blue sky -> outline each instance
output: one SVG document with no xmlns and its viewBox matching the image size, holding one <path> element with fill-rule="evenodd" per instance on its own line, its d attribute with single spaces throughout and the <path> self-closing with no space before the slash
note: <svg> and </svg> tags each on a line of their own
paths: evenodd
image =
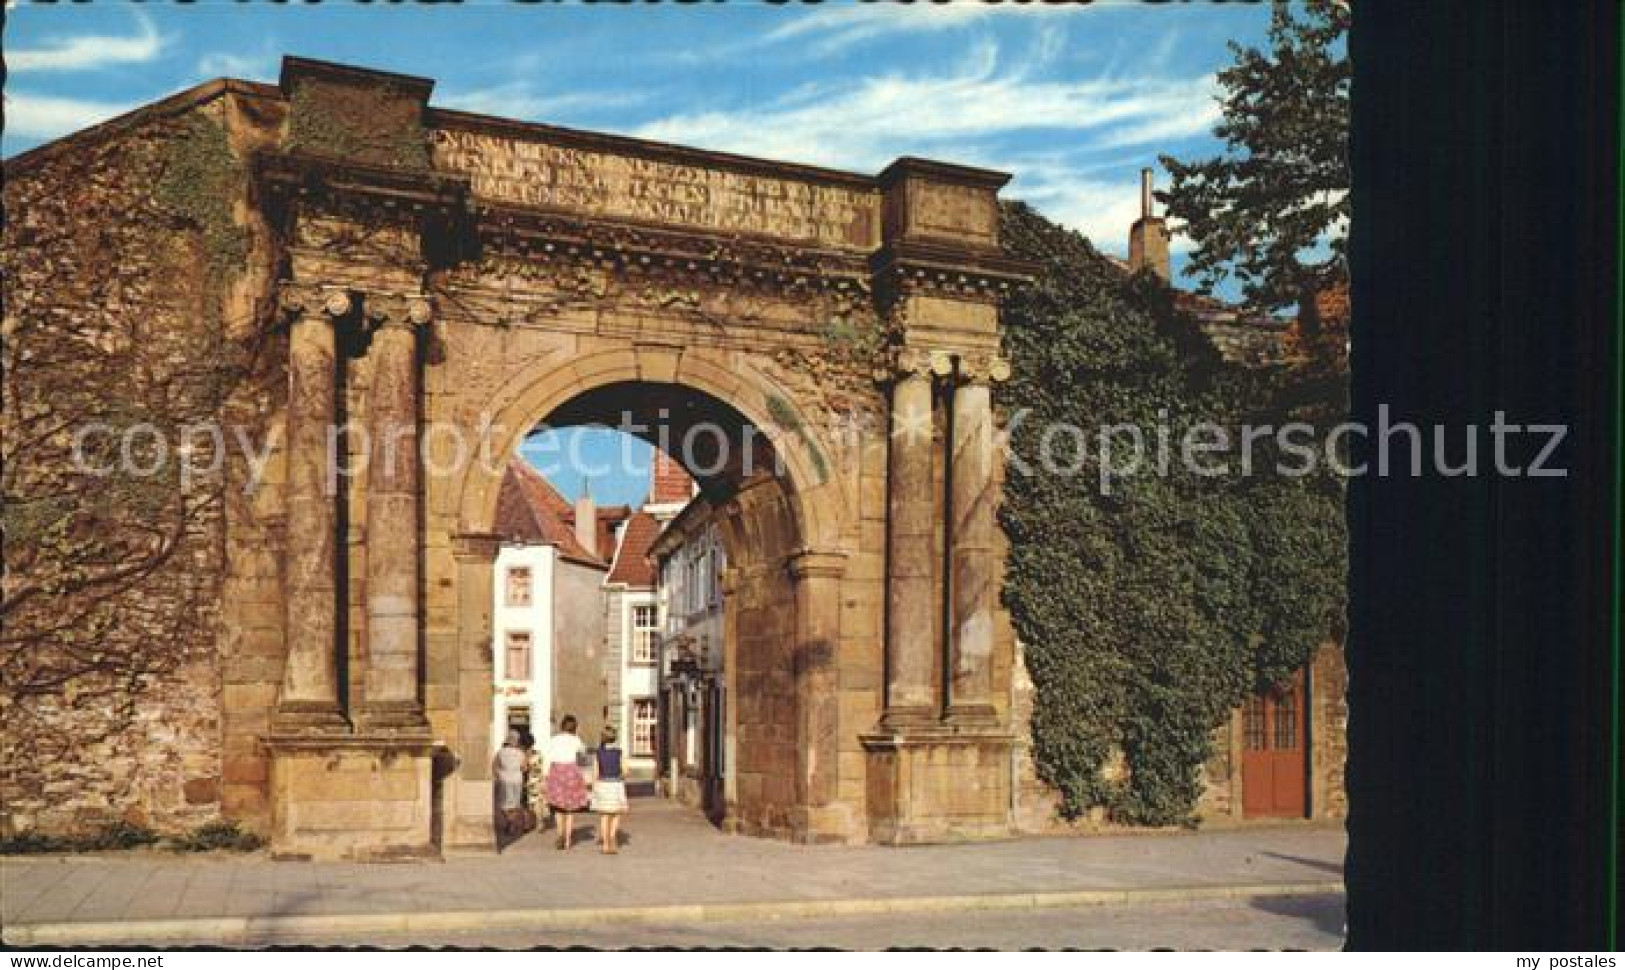
<svg viewBox="0 0 1625 970">
<path fill-rule="evenodd" d="M 598 505 L 627 504 L 637 506 L 647 497 L 653 448 L 642 440 L 613 429 L 576 427 L 540 432 L 530 437 L 521 447 L 521 455 L 544 474 L 564 496 L 572 501 L 588 486 Z"/>
<path fill-rule="evenodd" d="M 10 5 L 4 39 L 8 70 L 3 151 L 7 156 L 213 77 L 228 76 L 274 81 L 285 52 L 434 77 L 436 105 L 871 173 L 904 154 L 999 168 L 1016 176 L 1003 194 L 1025 199 L 1051 217 L 1085 233 L 1100 249 L 1122 255 L 1138 208 L 1138 171 L 1163 152 L 1187 159 L 1217 153 L 1214 73 L 1231 63 L 1226 41 L 1261 44 L 1268 24 L 1268 4 L 1100 2 L 1081 7 L 956 2 L 944 5 L 839 2 L 779 6 L 737 1 L 723 5 L 645 6 L 470 3 L 459 6 L 204 3 L 187 5 Z M 641 486 L 620 473 L 593 486 L 603 501 L 636 500 Z M 1175 236 L 1175 272 L 1183 263 L 1184 240 Z"/>
</svg>

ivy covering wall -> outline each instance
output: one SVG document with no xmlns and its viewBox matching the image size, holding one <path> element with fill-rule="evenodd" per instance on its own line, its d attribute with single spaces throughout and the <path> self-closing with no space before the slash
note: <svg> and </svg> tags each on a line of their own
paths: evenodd
<svg viewBox="0 0 1625 970">
<path fill-rule="evenodd" d="M 1318 444 L 1343 411 L 1343 385 L 1292 367 L 1246 368 L 1224 362 L 1189 316 L 1175 311 L 1168 288 L 1148 272 L 1131 277 L 1085 241 L 1018 202 L 1005 204 L 1001 230 L 1007 251 L 1040 264 L 1037 282 L 1006 305 L 1004 342 L 1015 373 L 998 396 L 1012 446 L 1001 518 L 1010 543 L 1005 599 L 1023 642 L 1037 697 L 1031 728 L 1039 774 L 1062 794 L 1062 812 L 1072 818 L 1099 806 L 1114 823 L 1150 825 L 1190 824 L 1215 730 L 1250 693 L 1288 679 L 1328 637 L 1341 634 L 1346 564 L 1342 482 L 1328 469 L 1323 448 L 1309 474 L 1284 474 L 1305 464 L 1298 453 L 1280 454 L 1274 437 L 1254 442 L 1250 474 L 1240 469 L 1239 426 L 1306 421 L 1322 429 L 1290 439 Z M 1140 427 L 1148 453 L 1141 472 L 1101 481 L 1099 429 L 1120 424 Z M 1179 442 L 1197 421 L 1227 427 L 1233 452 L 1206 455 L 1206 468 L 1230 461 L 1228 474 L 1205 475 L 1182 462 Z M 1159 428 L 1165 428 L 1171 456 L 1164 471 L 1155 465 Z M 1119 467 L 1128 465 L 1129 432 L 1117 432 Z"/>
</svg>

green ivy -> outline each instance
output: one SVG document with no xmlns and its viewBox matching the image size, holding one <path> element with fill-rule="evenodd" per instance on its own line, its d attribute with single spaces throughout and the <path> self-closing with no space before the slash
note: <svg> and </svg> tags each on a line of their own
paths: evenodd
<svg viewBox="0 0 1625 970">
<path fill-rule="evenodd" d="M 869 316 L 836 316 L 829 319 L 823 328 L 822 337 L 826 348 L 845 366 L 862 371 L 872 371 L 882 360 L 887 348 L 887 334 L 878 317 Z"/>
<path fill-rule="evenodd" d="M 248 232 L 236 224 L 232 205 L 242 195 L 243 167 L 231 150 L 223 125 L 205 115 L 195 114 L 187 118 L 181 131 L 167 143 L 164 168 L 154 190 L 155 201 L 165 213 L 196 228 L 202 234 L 209 284 L 214 288 L 222 287 L 244 265 L 248 250 Z"/>
<path fill-rule="evenodd" d="M 188 832 L 171 840 L 172 846 L 179 851 L 200 852 L 222 850 L 249 852 L 263 847 L 265 841 L 254 833 L 243 830 L 233 820 L 216 820 L 207 822 Z"/>
<path fill-rule="evenodd" d="M 212 820 L 179 835 L 163 836 L 145 826 L 118 820 L 89 835 L 64 836 L 25 831 L 0 840 L 0 855 L 16 855 L 124 850 L 151 847 L 187 852 L 229 851 L 252 852 L 264 847 L 264 840 L 256 834 L 242 829 L 232 820 Z"/>
<path fill-rule="evenodd" d="M 430 163 L 427 135 L 416 112 L 416 103 L 407 98 L 392 95 L 391 90 L 352 90 L 340 85 L 306 83 L 298 86 L 290 99 L 288 148 L 295 151 L 416 171 L 428 170 Z"/>
<path fill-rule="evenodd" d="M 827 481 L 829 476 L 825 459 L 815 441 L 792 406 L 784 399 L 776 395 L 767 395 L 766 400 L 767 410 L 774 421 L 783 428 L 796 434 L 806 447 L 819 477 L 818 485 Z"/>
<path fill-rule="evenodd" d="M 1011 425 L 1012 460 L 1000 520 L 1011 542 L 1004 598 L 1025 645 L 1037 697 L 1031 725 L 1039 772 L 1062 794 L 1062 812 L 1074 818 L 1099 806 L 1113 822 L 1154 825 L 1191 824 L 1215 730 L 1250 693 L 1288 679 L 1335 629 L 1344 605 L 1345 543 L 1342 484 L 1326 472 L 1295 478 L 1269 473 L 1274 460 L 1259 449 L 1253 475 L 1202 476 L 1181 467 L 1176 449 L 1187 427 L 1208 420 L 1231 428 L 1299 419 L 1324 420 L 1340 408 L 1335 401 L 1309 413 L 1287 413 L 1300 377 L 1287 369 L 1247 369 L 1225 363 L 1189 316 L 1176 311 L 1166 286 L 1145 272 L 1131 278 L 1078 235 L 1054 225 L 1020 202 L 1005 205 L 1002 230 L 1008 251 L 1040 264 L 1036 284 L 1015 296 L 1005 307 L 1004 339 L 1015 375 L 1000 391 L 999 403 Z M 1176 450 L 1167 475 L 1143 473 L 1100 487 L 1097 433 L 1102 425 L 1137 424 L 1151 446 L 1163 420 Z M 1058 423 L 1084 428 L 1085 438 L 1049 434 L 1050 469 L 1039 460 L 1047 429 Z M 1124 771 L 1106 770 L 1119 753 Z"/>
</svg>

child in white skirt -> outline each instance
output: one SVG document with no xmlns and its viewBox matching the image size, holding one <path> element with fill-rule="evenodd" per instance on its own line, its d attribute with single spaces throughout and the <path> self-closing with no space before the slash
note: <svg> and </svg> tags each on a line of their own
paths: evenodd
<svg viewBox="0 0 1625 970">
<path fill-rule="evenodd" d="M 596 771 L 591 793 L 592 809 L 599 817 L 599 842 L 601 853 L 612 854 L 618 853 L 618 837 L 620 818 L 629 810 L 623 772 L 622 749 L 616 744 L 617 734 L 613 727 L 605 726 L 595 758 Z"/>
</svg>

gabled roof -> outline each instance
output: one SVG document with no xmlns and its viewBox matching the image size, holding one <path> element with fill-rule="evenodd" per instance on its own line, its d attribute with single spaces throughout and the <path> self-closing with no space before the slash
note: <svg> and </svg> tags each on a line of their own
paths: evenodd
<svg viewBox="0 0 1625 970">
<path fill-rule="evenodd" d="M 656 583 L 656 570 L 649 556 L 650 550 L 661 531 L 661 525 L 654 516 L 644 511 L 638 511 L 627 521 L 609 574 L 606 578 L 606 583 L 621 583 L 632 588 L 653 588 Z"/>
<path fill-rule="evenodd" d="M 501 487 L 494 530 L 506 539 L 534 545 L 554 545 L 562 557 L 603 568 L 606 564 L 603 559 L 582 546 L 566 521 L 574 516 L 571 507 L 542 474 L 521 459 L 510 459 Z"/>
</svg>

